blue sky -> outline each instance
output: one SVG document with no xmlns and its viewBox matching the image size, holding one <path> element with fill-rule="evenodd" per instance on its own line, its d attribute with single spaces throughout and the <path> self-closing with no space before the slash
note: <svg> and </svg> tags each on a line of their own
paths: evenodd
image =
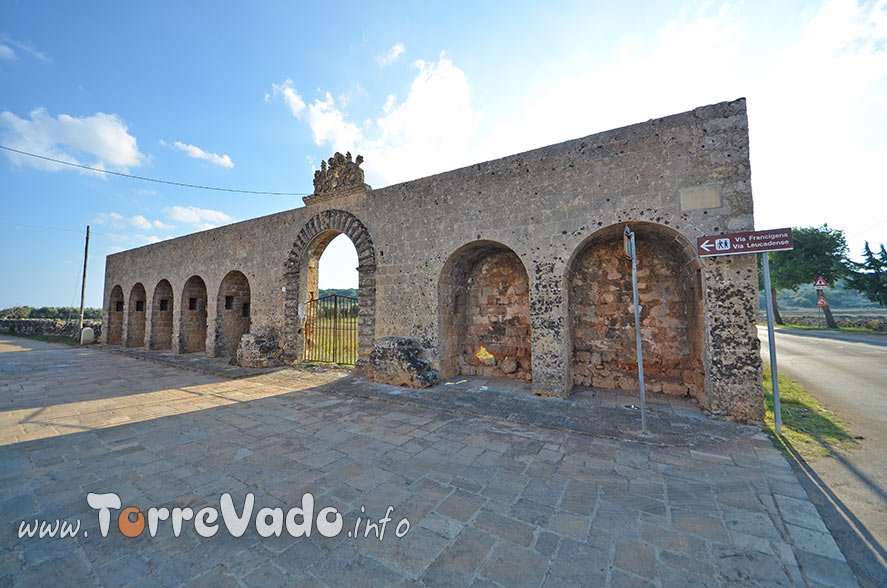
<svg viewBox="0 0 887 588">
<path fill-rule="evenodd" d="M 181 2 L 133 3 L 5 2 L 0 5 L 0 145 L 103 169 L 194 184 L 280 192 L 311 193 L 314 167 L 337 150 L 364 154 L 367 182 L 379 187 L 719 101 L 748 97 L 757 228 L 827 224 L 845 230 L 854 255 L 865 242 L 887 243 L 887 27 L 887 2 L 799 1 L 772 2 L 537 2 L 403 3 Z M 235 221 L 302 206 L 301 196 L 244 195 L 167 186 L 89 172 L 4 152 L 0 156 L 0 305 L 78 305 L 84 226 L 92 226 L 86 305 L 100 306 L 105 254 Z M 321 287 L 356 285 L 354 249 L 337 241 L 323 258 Z"/>
</svg>

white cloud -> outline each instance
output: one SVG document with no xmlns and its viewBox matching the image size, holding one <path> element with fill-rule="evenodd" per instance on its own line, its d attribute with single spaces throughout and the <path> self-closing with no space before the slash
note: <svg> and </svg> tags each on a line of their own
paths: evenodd
<svg viewBox="0 0 887 588">
<path fill-rule="evenodd" d="M 287 79 L 281 84 L 272 84 L 272 94 L 265 94 L 265 101 L 270 102 L 273 97 L 282 96 L 294 117 L 300 117 L 305 108 L 305 103 L 294 87 L 292 79 Z"/>
<path fill-rule="evenodd" d="M 131 167 L 139 167 L 146 157 L 139 151 L 135 137 L 129 134 L 127 125 L 115 114 L 98 113 L 87 117 L 73 117 L 64 113 L 53 119 L 42 107 L 31 111 L 30 120 L 21 118 L 8 111 L 0 112 L 0 125 L 4 144 L 16 149 L 68 162 L 103 169 L 107 167 L 126 172 Z M 77 169 L 51 162 L 9 152 L 5 152 L 14 165 L 26 165 L 39 169 L 50 171 Z M 83 170 L 78 170 L 85 173 L 96 173 Z"/>
<path fill-rule="evenodd" d="M 100 213 L 93 221 L 99 224 L 106 224 L 114 227 L 121 228 L 132 226 L 136 228 L 144 230 L 161 229 L 171 229 L 175 227 L 160 220 L 152 221 L 141 215 L 137 215 L 132 217 L 127 217 L 115 212 L 108 213 Z"/>
<path fill-rule="evenodd" d="M 172 145 L 177 149 L 183 151 L 190 157 L 197 159 L 201 159 L 222 167 L 229 168 L 234 168 L 234 163 L 227 154 L 223 155 L 207 152 L 196 146 L 177 141 Z"/>
<path fill-rule="evenodd" d="M 708 5 L 695 14 L 678 16 L 652 36 L 624 39 L 612 56 L 589 68 L 575 67 L 579 74 L 559 79 L 539 79 L 528 90 L 524 107 L 508 114 L 493 132 L 483 133 L 481 150 L 491 158 L 742 96 L 748 99 L 751 161 L 757 227 L 828 225 L 847 229 L 848 237 L 865 228 L 860 226 L 860 209 L 869 211 L 875 221 L 887 215 L 883 162 L 887 153 L 887 139 L 876 130 L 887 126 L 883 105 L 887 99 L 887 0 L 858 4 L 850 0 L 832 0 L 785 30 L 775 44 L 762 44 L 753 17 L 745 17 L 743 5 Z M 861 248 L 864 233 L 849 239 L 853 254 Z M 868 238 L 878 239 L 873 230 Z"/>
<path fill-rule="evenodd" d="M 6 35 L 0 35 L 0 59 L 12 60 L 17 58 L 17 54 L 13 48 L 14 47 L 31 55 L 35 58 L 39 60 L 47 63 L 52 61 L 46 54 L 36 49 L 32 43 L 28 42 L 20 42 Z"/>
<path fill-rule="evenodd" d="M 112 252 L 122 251 L 126 248 L 138 247 L 159 242 L 171 238 L 169 236 L 162 238 L 156 235 L 134 234 L 128 234 L 110 233 L 105 235 L 113 241 L 125 244 L 126 247 L 116 245 L 111 247 Z"/>
<path fill-rule="evenodd" d="M 405 51 L 404 45 L 400 42 L 399 42 L 394 45 L 384 54 L 377 57 L 377 61 L 380 67 L 385 67 L 395 62 Z"/>
<path fill-rule="evenodd" d="M 858 256 L 866 239 L 883 240 L 883 231 L 866 231 L 871 222 L 887 217 L 887 188 L 882 169 L 887 153 L 887 138 L 875 129 L 884 129 L 887 122 L 883 106 L 887 98 L 887 4 L 884 0 L 866 4 L 837 0 L 827 4 L 807 23 L 802 35 L 781 52 L 772 57 L 758 76 L 750 80 L 749 107 L 752 163 L 756 205 L 756 219 L 759 226 L 817 226 L 827 221 L 830 226 L 846 229 L 851 255 Z M 864 209 L 870 216 L 859 214 Z"/>
<path fill-rule="evenodd" d="M 358 125 L 350 121 L 330 93 L 326 92 L 296 116 L 309 124 L 316 145 L 328 145 L 331 151 L 349 151 L 362 155 L 373 164 L 366 169 L 370 183 L 388 184 L 470 164 L 478 155 L 470 147 L 482 115 L 471 104 L 471 93 L 467 75 L 442 54 L 437 62 L 416 61 L 414 65 L 418 71 L 406 98 L 400 103 L 394 95 L 388 96 L 378 119 Z"/>
<path fill-rule="evenodd" d="M 324 99 L 315 99 L 314 103 L 308 106 L 306 119 L 313 133 L 314 142 L 318 145 L 330 143 L 334 149 L 340 149 L 344 150 L 363 141 L 362 131 L 354 124 L 346 121 L 343 113 L 338 109 L 331 94 L 326 91 Z"/>
<path fill-rule="evenodd" d="M 415 61 L 418 71 L 405 98 L 390 94 L 371 120 L 351 120 L 343 102 L 325 91 L 307 107 L 301 97 L 293 114 L 309 126 L 316 144 L 365 156 L 367 180 L 376 186 L 442 171 L 741 96 L 748 98 L 756 220 L 758 227 L 828 224 L 846 228 L 852 251 L 861 247 L 861 239 L 884 240 L 859 219 L 877 221 L 886 216 L 883 162 L 887 157 L 887 140 L 881 131 L 887 122 L 887 0 L 858 4 L 850 0 L 833 0 L 803 13 L 776 32 L 760 32 L 761 12 L 744 4 L 706 3 L 697 8 L 683 9 L 659 31 L 621 38 L 605 55 L 590 55 L 582 50 L 558 56 L 558 68 L 541 68 L 487 112 L 480 112 L 472 101 L 475 91 L 464 72 L 443 54 L 437 62 Z M 490 104 L 494 89 L 480 90 Z M 290 80 L 284 85 L 298 96 Z"/>
<path fill-rule="evenodd" d="M 232 223 L 234 219 L 228 215 L 222 212 L 209 209 L 202 209 L 197 207 L 176 205 L 176 206 L 164 208 L 162 211 L 167 217 L 177 222 L 189 224 L 200 230 L 205 230 L 216 227 L 222 224 Z"/>
<path fill-rule="evenodd" d="M 145 230 L 158 229 L 171 229 L 175 227 L 158 220 L 150 221 L 140 214 L 131 218 L 130 221 L 135 227 Z"/>
<path fill-rule="evenodd" d="M 152 227 L 152 223 L 143 216 L 139 215 L 132 217 L 131 221 L 132 221 L 133 225 L 141 229 L 146 230 L 150 230 Z"/>
</svg>

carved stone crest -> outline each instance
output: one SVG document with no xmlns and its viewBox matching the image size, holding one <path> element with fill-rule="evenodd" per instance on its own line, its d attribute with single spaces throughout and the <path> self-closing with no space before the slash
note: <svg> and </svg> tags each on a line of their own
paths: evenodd
<svg viewBox="0 0 887 588">
<path fill-rule="evenodd" d="M 343 155 L 338 151 L 327 161 L 323 161 L 320 170 L 315 170 L 314 181 L 315 196 L 354 186 L 364 186 L 364 171 L 359 167 L 364 158 L 359 154 L 354 161 L 350 152 Z"/>
</svg>

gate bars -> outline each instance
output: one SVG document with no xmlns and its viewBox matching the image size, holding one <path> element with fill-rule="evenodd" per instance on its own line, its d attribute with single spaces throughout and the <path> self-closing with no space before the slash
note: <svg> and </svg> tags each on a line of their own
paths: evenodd
<svg viewBox="0 0 887 588">
<path fill-rule="evenodd" d="M 358 299 L 339 295 L 333 294 L 306 302 L 306 321 L 304 329 L 305 340 L 303 361 L 333 363 L 352 365 L 356 362 L 358 355 Z"/>
</svg>

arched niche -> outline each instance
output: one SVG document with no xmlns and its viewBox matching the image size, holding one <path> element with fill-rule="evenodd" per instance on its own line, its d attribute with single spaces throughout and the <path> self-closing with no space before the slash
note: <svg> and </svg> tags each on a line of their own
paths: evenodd
<svg viewBox="0 0 887 588">
<path fill-rule="evenodd" d="M 204 280 L 198 276 L 192 276 L 185 283 L 179 305 L 180 327 L 179 332 L 181 353 L 206 352 L 207 316 L 207 290 Z"/>
<path fill-rule="evenodd" d="M 528 278 L 526 268 L 516 253 L 504 244 L 492 241 L 475 241 L 461 247 L 450 256 L 444 266 L 439 281 L 439 331 L 441 339 L 440 377 L 447 378 L 462 374 L 532 380 L 532 354 Z"/>
<path fill-rule="evenodd" d="M 630 227 L 636 234 L 636 242 L 641 331 L 646 390 L 673 395 L 694 397 L 704 405 L 705 381 L 703 354 L 703 328 L 701 266 L 694 248 L 680 233 L 666 226 L 648 222 L 630 222 Z M 577 248 L 568 264 L 567 278 L 570 345 L 569 370 L 573 386 L 638 390 L 631 261 L 626 258 L 623 241 L 624 223 L 603 228 L 592 235 Z"/>
<path fill-rule="evenodd" d="M 233 356 L 239 345 L 243 334 L 248 333 L 250 328 L 250 288 L 249 281 L 241 271 L 231 271 L 225 276 L 220 285 L 216 303 L 216 323 L 215 356 Z"/>
</svg>

